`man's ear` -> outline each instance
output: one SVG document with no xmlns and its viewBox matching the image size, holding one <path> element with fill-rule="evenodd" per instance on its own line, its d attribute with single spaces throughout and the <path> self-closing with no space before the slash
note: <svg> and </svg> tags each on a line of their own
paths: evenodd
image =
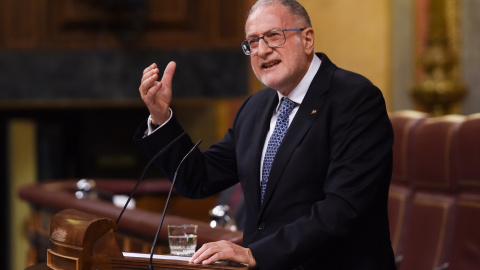
<svg viewBox="0 0 480 270">
<path fill-rule="evenodd" d="M 303 32 L 303 38 L 304 46 L 306 54 L 310 54 L 314 53 L 314 31 L 312 27 L 305 29 Z"/>
</svg>

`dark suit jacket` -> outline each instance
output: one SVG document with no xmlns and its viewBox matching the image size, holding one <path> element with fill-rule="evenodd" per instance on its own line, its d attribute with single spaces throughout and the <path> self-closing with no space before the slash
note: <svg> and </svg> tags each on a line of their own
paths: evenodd
<svg viewBox="0 0 480 270">
<path fill-rule="evenodd" d="M 336 67 L 325 54 L 318 54 L 322 63 L 279 148 L 272 166 L 264 201 L 260 206 L 260 172 L 261 154 L 272 113 L 278 102 L 277 92 L 272 89 L 261 90 L 247 99 L 237 113 L 232 126 L 221 141 L 215 144 L 203 153 L 197 150 L 186 160 L 179 173 L 175 187 L 185 197 L 200 198 L 212 195 L 240 181 L 244 191 L 246 210 L 246 219 L 243 245 L 250 248 L 260 269 L 359 269 L 363 270 L 394 269 L 393 253 L 390 242 L 387 209 L 388 192 L 391 174 L 393 133 L 381 91 L 363 76 Z M 168 124 L 148 137 L 142 138 L 146 125 L 140 127 L 134 138 L 150 157 L 184 131 L 174 117 Z M 185 136 L 154 163 L 171 179 L 181 159 L 193 145 L 189 137 Z"/>
</svg>

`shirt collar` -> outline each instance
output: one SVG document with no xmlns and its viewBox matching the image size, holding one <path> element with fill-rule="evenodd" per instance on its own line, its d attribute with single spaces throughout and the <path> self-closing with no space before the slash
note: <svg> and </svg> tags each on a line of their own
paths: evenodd
<svg viewBox="0 0 480 270">
<path fill-rule="evenodd" d="M 288 98 L 293 101 L 298 105 L 302 103 L 303 100 L 314 77 L 318 71 L 322 62 L 318 56 L 315 53 L 312 62 L 307 72 L 301 81 L 294 89 L 289 95 Z M 278 97 L 281 101 L 283 97 L 286 97 L 277 91 Z M 279 102 L 276 108 L 276 112 L 279 112 L 281 102 Z"/>
</svg>

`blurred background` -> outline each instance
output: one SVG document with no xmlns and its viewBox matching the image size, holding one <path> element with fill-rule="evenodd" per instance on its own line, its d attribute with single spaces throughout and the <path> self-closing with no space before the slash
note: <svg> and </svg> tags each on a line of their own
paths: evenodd
<svg viewBox="0 0 480 270">
<path fill-rule="evenodd" d="M 251 71 L 249 58 L 243 54 L 239 44 L 244 40 L 244 24 L 247 12 L 255 0 L 0 0 L 0 180 L 2 257 L 0 269 L 23 269 L 27 266 L 28 240 L 26 235 L 29 206 L 16 195 L 22 185 L 55 179 L 106 178 L 137 178 L 147 161 L 131 140 L 134 130 L 149 116 L 137 92 L 143 70 L 155 61 L 162 70 L 171 59 L 178 63 L 174 81 L 174 112 L 194 140 L 203 139 L 203 149 L 221 138 L 230 125 L 236 111 L 244 98 L 262 88 Z M 420 110 L 434 115 L 453 114 L 467 115 L 480 112 L 480 0 L 368 0 L 360 2 L 353 0 L 299 0 L 310 14 L 315 32 L 316 51 L 325 52 L 337 66 L 365 75 L 383 91 L 389 112 L 404 110 Z M 148 177 L 162 177 L 153 169 L 148 172 Z"/>
</svg>

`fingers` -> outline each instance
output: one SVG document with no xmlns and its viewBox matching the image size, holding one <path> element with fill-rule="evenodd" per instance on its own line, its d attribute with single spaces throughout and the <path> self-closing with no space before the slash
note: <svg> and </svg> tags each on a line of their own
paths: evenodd
<svg viewBox="0 0 480 270">
<path fill-rule="evenodd" d="M 195 260 L 194 259 L 193 263 L 198 264 L 204 264 L 204 265 L 208 264 L 212 264 L 216 262 L 217 261 L 222 260 L 221 256 L 220 256 L 221 254 L 217 252 L 213 252 L 213 251 L 209 249 L 207 252 L 202 253 L 202 255 Z"/>
<path fill-rule="evenodd" d="M 156 85 L 155 83 L 157 80 L 159 71 L 155 63 L 148 67 L 144 70 L 139 89 L 141 96 L 146 95 L 149 90 Z"/>
<path fill-rule="evenodd" d="M 148 80 L 155 76 L 154 80 L 158 79 L 158 75 L 159 71 L 156 67 L 155 69 L 153 69 L 143 74 L 141 81 L 141 83 L 143 83 Z"/>
<path fill-rule="evenodd" d="M 227 260 L 247 264 L 251 266 L 255 266 L 256 264 L 255 260 L 248 249 L 237 245 L 230 242 L 222 240 L 222 241 L 215 242 L 204 244 L 192 257 L 189 262 L 197 264 L 211 264 L 221 260 Z"/>
<path fill-rule="evenodd" d="M 189 262 L 191 263 L 200 264 L 208 264 L 208 262 L 212 260 L 212 256 L 214 256 L 215 255 L 217 251 L 215 251 L 214 246 L 210 243 L 208 244 L 204 244 L 192 257 Z M 212 263 L 215 262 L 214 260 Z"/>
<path fill-rule="evenodd" d="M 144 74 L 148 72 L 153 69 L 157 68 L 157 67 L 156 63 L 154 63 L 152 64 L 143 71 L 143 75 Z"/>
</svg>

